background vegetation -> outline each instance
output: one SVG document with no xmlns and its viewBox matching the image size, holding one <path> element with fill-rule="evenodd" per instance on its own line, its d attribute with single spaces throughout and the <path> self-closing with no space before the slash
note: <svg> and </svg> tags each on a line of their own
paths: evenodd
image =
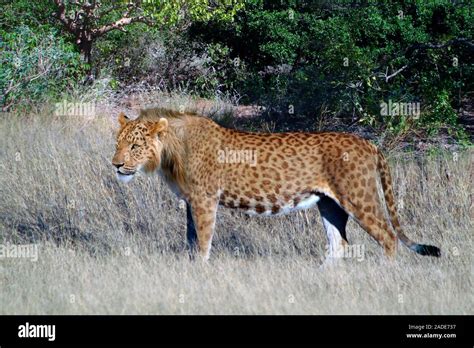
<svg viewBox="0 0 474 348">
<path fill-rule="evenodd" d="M 242 123 L 241 127 L 261 129 L 262 123 L 273 122 L 277 129 L 319 129 L 322 122 L 327 126 L 396 137 L 426 139 L 438 135 L 447 135 L 465 146 L 472 130 L 473 52 L 474 13 L 472 3 L 468 1 L 397 1 L 375 4 L 363 1 L 310 1 L 288 0 L 277 1 L 257 0 L 214 1 L 209 8 L 207 1 L 133 1 L 133 6 L 107 0 L 91 1 L 100 6 L 88 12 L 85 1 L 27 0 L 3 1 L 0 22 L 1 65 L 0 72 L 1 104 L 4 111 L 24 108 L 26 104 L 61 99 L 86 83 L 90 85 L 102 79 L 112 93 L 129 94 L 131 90 L 160 90 L 166 92 L 178 91 L 205 98 L 226 98 L 239 104 L 264 106 L 263 117 Z M 398 102 L 421 103 L 421 117 L 381 116 L 380 102 Z M 61 18 L 60 13 L 91 33 L 109 27 L 103 34 L 94 35 L 90 53 L 84 53 L 84 34 Z"/>
</svg>

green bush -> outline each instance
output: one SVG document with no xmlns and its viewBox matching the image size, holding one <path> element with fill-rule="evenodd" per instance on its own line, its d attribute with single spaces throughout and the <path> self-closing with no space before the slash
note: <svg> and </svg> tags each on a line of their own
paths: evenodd
<svg viewBox="0 0 474 348">
<path fill-rule="evenodd" d="M 192 29 L 193 38 L 227 46 L 232 55 L 245 63 L 248 71 L 247 79 L 235 83 L 244 97 L 243 102 L 265 104 L 270 112 L 292 116 L 288 111 L 290 105 L 296 117 L 305 117 L 311 123 L 326 109 L 336 119 L 348 124 L 355 120 L 382 132 L 388 130 L 394 133 L 405 131 L 408 125 L 417 129 L 452 128 L 456 126 L 460 94 L 473 89 L 472 47 L 461 40 L 473 40 L 473 8 L 466 3 L 457 4 L 447 0 L 430 2 L 402 1 L 373 5 L 351 2 L 334 5 L 329 2 L 317 2 L 254 0 L 248 2 L 245 10 L 239 13 L 234 23 L 214 23 L 206 26 L 195 24 Z M 387 101 L 421 103 L 423 115 L 417 122 L 412 122 L 403 117 L 382 117 L 379 103 Z"/>
<path fill-rule="evenodd" d="M 107 75 L 110 87 L 115 90 L 135 85 L 170 91 L 182 91 L 206 97 L 227 93 L 238 97 L 241 103 L 264 105 L 267 111 L 266 120 L 278 117 L 278 124 L 297 123 L 300 128 L 311 129 L 323 118 L 335 128 L 359 125 L 380 133 L 395 135 L 411 133 L 433 135 L 444 129 L 460 138 L 458 115 L 462 97 L 474 89 L 474 66 L 471 61 L 474 32 L 474 12 L 469 2 L 401 0 L 380 3 L 283 0 L 246 0 L 245 9 L 238 11 L 235 20 L 210 19 L 208 15 L 187 17 L 184 26 L 149 26 L 137 23 L 127 27 L 127 32 L 113 31 L 95 42 L 93 52 L 94 69 Z M 1 55 L 0 86 L 2 93 L 1 105 L 4 109 L 57 96 L 82 80 L 87 66 L 83 65 L 71 37 L 51 15 L 55 7 L 52 1 L 18 1 L 6 3 L 0 14 Z M 404 103 L 420 103 L 421 117 L 382 115 L 380 103 L 390 101 Z M 115 20 L 120 13 L 113 12 L 101 19 L 104 23 Z M 192 5 L 207 12 L 199 0 Z"/>
<path fill-rule="evenodd" d="M 34 30 L 27 26 L 20 26 L 9 32 L 0 32 L 1 37 L 0 46 L 1 53 L 0 58 L 0 88 L 2 96 L 0 102 L 3 110 L 8 110 L 12 108 L 25 108 L 33 102 L 41 102 L 51 98 L 57 98 L 80 81 L 83 75 L 84 67 L 81 62 L 79 55 L 71 44 L 62 39 L 54 29 L 43 29 L 38 28 Z"/>
<path fill-rule="evenodd" d="M 228 47 L 219 43 L 205 43 L 191 40 L 181 33 L 170 30 L 164 31 L 153 28 L 134 27 L 126 34 L 119 32 L 113 32 L 109 36 L 98 41 L 95 54 L 102 59 L 99 65 L 100 69 L 107 68 L 123 87 L 139 84 L 168 91 L 179 90 L 190 92 L 205 97 L 213 97 L 217 94 L 230 92 L 235 90 L 236 81 L 242 80 L 245 73 L 245 63 L 233 58 Z"/>
</svg>

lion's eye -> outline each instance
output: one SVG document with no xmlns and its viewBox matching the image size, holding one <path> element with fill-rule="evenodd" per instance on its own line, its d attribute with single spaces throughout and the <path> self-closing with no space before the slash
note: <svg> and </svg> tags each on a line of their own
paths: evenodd
<svg viewBox="0 0 474 348">
<path fill-rule="evenodd" d="M 133 144 L 131 148 L 133 150 L 139 147 L 139 145 L 137 144 Z"/>
</svg>

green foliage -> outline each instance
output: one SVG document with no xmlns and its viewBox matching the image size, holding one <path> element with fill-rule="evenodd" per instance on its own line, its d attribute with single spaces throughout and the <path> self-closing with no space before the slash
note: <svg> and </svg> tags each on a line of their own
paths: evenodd
<svg viewBox="0 0 474 348">
<path fill-rule="evenodd" d="M 243 80 L 247 77 L 245 64 L 241 62 L 238 57 L 232 59 L 230 49 L 226 46 L 217 43 L 207 45 L 204 50 L 203 73 L 199 75 L 193 83 L 195 91 L 206 97 L 212 97 L 220 93 L 230 92 L 235 93 L 236 84 Z"/>
<path fill-rule="evenodd" d="M 242 103 L 265 105 L 270 119 L 274 116 L 302 125 L 309 129 L 324 117 L 333 127 L 355 125 L 394 135 L 407 134 L 411 131 L 428 136 L 444 131 L 455 136 L 461 141 L 466 137 L 460 129 L 457 110 L 461 107 L 461 98 L 474 89 L 473 41 L 474 25 L 474 10 L 469 2 L 406 0 L 379 3 L 282 0 L 173 0 L 167 1 L 147 0 L 138 2 L 129 16 L 144 16 L 153 20 L 157 25 L 151 26 L 138 23 L 127 25 L 124 31 L 113 30 L 94 41 L 92 54 L 97 70 L 110 73 L 110 87 L 118 90 L 137 83 L 166 90 L 182 90 L 207 97 L 222 93 L 236 95 Z M 7 1 L 0 14 L 2 61 L 0 85 L 3 92 L 2 107 L 28 100 L 40 100 L 47 95 L 56 95 L 80 81 L 87 68 L 79 58 L 76 39 L 50 15 L 57 9 L 51 0 L 32 1 Z M 122 18 L 126 3 L 109 0 L 100 0 L 90 28 L 101 28 Z M 410 115 L 381 115 L 381 102 L 421 103 L 421 116 L 413 119 Z M 68 3 L 68 16 L 80 6 Z M 50 63 L 42 66 L 40 60 Z M 44 73 L 44 66 L 51 67 Z"/>
<path fill-rule="evenodd" d="M 61 95 L 70 87 L 75 85 L 77 80 L 81 75 L 84 68 L 74 47 L 58 36 L 57 32 L 51 29 L 34 31 L 26 26 L 20 26 L 9 32 L 0 32 L 1 39 L 0 46 L 1 53 L 0 58 L 0 88 L 2 97 L 0 104 L 4 110 L 14 105 L 19 108 L 25 107 L 32 102 L 40 102 L 45 100 L 49 97 L 56 97 Z"/>
<path fill-rule="evenodd" d="M 152 17 L 154 21 L 162 25 L 173 25 L 178 24 L 182 21 L 208 21 L 212 19 L 226 22 L 231 21 L 236 13 L 244 7 L 244 0 L 219 0 L 215 1 L 203 0 L 170 0 L 166 1 L 158 0 L 148 0 L 143 2 L 143 6 L 146 14 Z"/>
<path fill-rule="evenodd" d="M 455 126 L 456 124 L 457 117 L 456 113 L 453 109 L 450 100 L 448 91 L 444 90 L 436 97 L 433 103 L 431 111 L 427 113 L 425 119 L 425 123 L 429 125 L 429 130 L 431 134 L 436 133 L 439 128 L 444 125 L 448 125 Z"/>
<path fill-rule="evenodd" d="M 473 6 L 445 1 L 426 2 L 420 1 L 401 1 L 371 5 L 351 3 L 334 5 L 323 2 L 275 1 L 255 0 L 247 3 L 246 9 L 238 14 L 234 24 L 214 23 L 210 26 L 193 26 L 194 36 L 206 41 L 220 42 L 225 45 L 246 64 L 250 78 L 239 85 L 240 92 L 245 96 L 244 103 L 264 103 L 269 110 L 292 117 L 305 117 L 310 121 L 329 108 L 332 115 L 348 124 L 357 119 L 359 123 L 383 131 L 388 128 L 392 133 L 405 132 L 408 127 L 430 130 L 457 126 L 456 110 L 459 106 L 459 94 L 473 89 L 472 47 L 455 39 L 473 40 Z M 405 116 L 395 117 L 381 117 L 380 101 L 390 101 L 420 103 L 424 117 L 414 123 Z M 295 111 L 294 116 L 288 112 L 289 108 Z"/>
<path fill-rule="evenodd" d="M 54 11 L 54 6 L 53 1 L 43 0 L 34 1 L 28 0 L 19 0 L 11 1 L 1 1 L 0 22 L 0 31 L 14 31 L 19 26 L 28 26 L 32 28 L 42 27 L 43 28 L 47 27 L 52 28 L 54 24 L 50 14 Z"/>
<path fill-rule="evenodd" d="M 98 41 L 96 46 L 98 55 L 103 57 L 99 68 L 109 70 L 116 79 L 114 83 L 117 88 L 117 81 L 121 88 L 138 83 L 144 86 L 158 88 L 171 92 L 175 90 L 186 91 L 205 97 L 212 98 L 222 93 L 228 93 L 237 94 L 236 87 L 238 82 L 246 79 L 246 65 L 237 58 L 233 58 L 229 48 L 219 43 L 204 43 L 190 40 L 178 32 L 170 31 L 161 31 L 154 28 L 149 28 L 145 31 L 138 27 L 134 27 L 126 34 L 118 32 Z"/>
</svg>

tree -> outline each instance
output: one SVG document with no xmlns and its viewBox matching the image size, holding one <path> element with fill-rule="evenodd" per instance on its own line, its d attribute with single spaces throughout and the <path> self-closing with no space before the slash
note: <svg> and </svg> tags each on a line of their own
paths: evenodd
<svg viewBox="0 0 474 348">
<path fill-rule="evenodd" d="M 245 0 L 171 0 L 167 1 L 151 0 L 117 1 L 109 0 L 53 0 L 56 6 L 56 10 L 52 16 L 60 21 L 67 31 L 74 36 L 74 40 L 84 60 L 89 66 L 89 78 L 92 78 L 91 72 L 93 67 L 92 56 L 92 50 L 95 41 L 109 32 L 115 30 L 125 31 L 125 27 L 134 23 L 143 23 L 147 25 L 155 25 L 170 26 L 179 23 L 185 23 L 193 20 L 204 21 L 212 18 L 220 20 L 231 20 L 237 11 L 243 7 Z"/>
</svg>

